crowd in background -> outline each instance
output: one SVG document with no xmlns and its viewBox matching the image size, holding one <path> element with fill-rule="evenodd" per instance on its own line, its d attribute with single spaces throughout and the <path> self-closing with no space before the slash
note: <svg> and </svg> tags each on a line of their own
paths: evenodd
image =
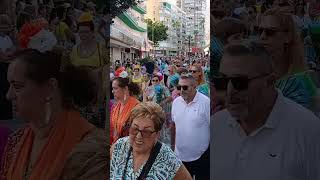
<svg viewBox="0 0 320 180">
<path fill-rule="evenodd" d="M 1 33 L 0 38 L 0 56 L 3 76 L 1 81 L 4 95 L 7 87 L 6 78 L 6 71 L 8 64 L 16 52 L 25 49 L 36 49 L 42 52 L 50 51 L 55 52 L 62 57 L 61 69 L 71 64 L 75 66 L 82 67 L 89 69 L 92 73 L 93 79 L 96 79 L 98 95 L 97 99 L 97 104 L 89 108 L 82 109 L 82 114 L 96 125 L 100 127 L 104 126 L 106 119 L 105 111 L 106 103 L 105 82 L 106 77 L 102 70 L 107 65 L 106 38 L 107 29 L 106 18 L 106 7 L 101 7 L 97 8 L 93 2 L 89 1 L 81 1 L 76 8 L 72 3 L 61 2 L 63 3 L 44 2 L 41 4 L 32 4 L 31 2 L 18 0 L 15 4 L 15 16 L 10 17 L 9 14 L 0 14 L 0 29 Z M 6 109 L 1 112 L 5 114 L 0 118 L 4 120 L 12 118 L 10 105 L 2 95 L 3 100 L 1 101 Z M 106 67 L 104 70 L 107 71 Z"/>
<path fill-rule="evenodd" d="M 216 78 L 220 76 L 219 71 L 219 67 L 220 61 L 223 55 L 223 47 L 229 43 L 241 39 L 247 39 L 256 40 L 265 46 L 273 57 L 273 61 L 277 76 L 276 86 L 280 89 L 285 96 L 313 111 L 317 114 L 319 113 L 319 107 L 317 102 L 318 92 L 319 52 L 319 23 L 318 19 L 319 15 L 318 1 L 306 1 L 302 0 L 290 1 L 271 0 L 261 1 L 222 1 L 216 0 L 212 2 L 211 13 L 211 37 L 212 35 L 211 46 L 212 78 L 213 82 L 212 91 L 219 88 L 222 84 Z M 215 101 L 216 111 L 223 108 L 224 104 L 221 92 L 218 91 Z"/>
<path fill-rule="evenodd" d="M 197 178 L 208 177 L 208 173 L 203 166 L 208 167 L 209 164 L 202 159 L 210 160 L 207 156 L 208 141 L 210 105 L 209 100 L 210 94 L 209 83 L 210 65 L 208 56 L 173 56 L 171 57 L 154 57 L 144 60 L 132 60 L 128 59 L 123 63 L 116 61 L 112 67 L 113 71 L 110 72 L 111 100 L 110 109 L 111 113 L 110 122 L 110 143 L 116 147 L 126 142 L 123 138 L 128 136 L 140 139 L 142 146 L 147 146 L 147 138 L 141 138 L 137 135 L 132 134 L 132 127 L 136 119 L 131 117 L 137 107 L 146 105 L 150 102 L 160 105 L 165 117 L 163 124 L 159 130 L 159 136 L 156 140 L 164 144 L 163 146 L 170 148 L 172 152 L 167 152 L 171 155 L 174 150 L 177 154 L 178 149 L 184 146 L 183 150 L 180 155 L 172 155 L 178 162 L 182 161 L 191 175 Z M 123 167 L 117 167 L 116 163 L 120 162 L 121 158 L 125 158 L 128 152 L 119 150 L 112 155 L 111 166 L 111 176 L 115 178 L 121 176 L 123 172 L 119 172 Z M 181 115 L 187 114 L 179 108 L 185 105 L 189 108 L 198 108 L 199 114 L 194 116 L 193 122 L 187 123 L 183 123 Z M 200 138 L 195 141 L 202 142 L 200 150 L 191 149 L 196 145 L 191 142 L 183 143 L 184 141 L 179 137 L 194 137 L 198 133 Z M 198 120 L 200 132 L 195 129 L 192 131 L 182 132 L 187 130 L 187 126 L 192 127 Z M 161 169 L 153 169 L 153 174 L 149 176 L 151 177 L 161 174 Z M 177 169 L 173 169 L 173 175 L 179 176 Z M 168 178 L 173 177 L 166 174 L 163 178 Z M 202 100 L 205 105 L 201 104 L 198 98 Z M 179 122 L 183 124 L 189 124 L 183 127 Z M 131 142 L 132 146 L 135 147 L 134 142 Z M 168 164 L 163 164 L 166 169 Z M 187 82 L 188 85 L 181 84 Z M 169 166 L 174 166 L 175 162 Z M 186 101 L 189 97 L 190 102 Z M 192 109 L 191 113 L 196 110 Z"/>
<path fill-rule="evenodd" d="M 211 3 L 211 69 L 210 88 L 213 99 L 211 105 L 214 110 L 211 115 L 210 158 L 211 179 L 280 179 L 320 179 L 319 168 L 320 160 L 319 156 L 320 144 L 317 140 L 320 136 L 319 105 L 319 9 L 319 1 L 313 0 L 269 0 L 261 1 L 247 0 L 243 1 L 215 0 Z"/>
<path fill-rule="evenodd" d="M 107 30 L 106 17 L 106 7 L 97 7 L 93 1 L 81 1 L 77 5 L 63 1 L 29 1 L 19 0 L 7 2 L 11 6 L 0 15 L 0 93 L 0 176 L 0 180 L 34 179 L 108 179 L 109 173 L 105 172 L 109 163 L 108 142 L 105 130 L 105 126 L 109 120 L 107 116 L 106 87 L 107 72 L 109 68 L 106 47 Z"/>
</svg>

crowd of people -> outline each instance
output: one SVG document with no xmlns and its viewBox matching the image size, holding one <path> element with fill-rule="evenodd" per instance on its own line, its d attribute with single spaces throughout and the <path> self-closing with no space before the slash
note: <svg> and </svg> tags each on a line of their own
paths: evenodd
<svg viewBox="0 0 320 180">
<path fill-rule="evenodd" d="M 212 104 L 214 111 L 211 118 L 211 131 L 210 156 L 211 179 L 237 179 L 241 180 L 250 179 L 320 179 L 319 162 L 320 144 L 318 140 L 320 136 L 319 103 L 319 84 L 318 80 L 319 72 L 319 51 L 318 47 L 319 39 L 319 1 L 289 0 L 244 1 L 240 2 L 213 0 L 211 10 L 212 21 L 211 26 L 211 69 L 212 73 L 211 84 L 211 95 L 213 99 Z"/>
<path fill-rule="evenodd" d="M 315 0 L 211 0 L 211 40 L 210 55 L 181 55 L 166 57 L 149 57 L 142 59 L 117 60 L 109 65 L 106 50 L 107 25 L 106 8 L 97 8 L 93 2 L 82 1 L 76 5 L 65 3 L 54 3 L 35 4 L 20 0 L 14 6 L 15 17 L 0 13 L 0 104 L 0 120 L 21 119 L 26 125 L 19 130 L 0 124 L 0 180 L 39 179 L 152 179 L 204 180 L 211 179 L 227 180 L 231 179 L 288 180 L 298 179 L 311 180 L 320 179 L 320 121 L 319 78 L 320 3 Z"/>
<path fill-rule="evenodd" d="M 81 1 L 77 5 L 65 2 L 45 1 L 41 4 L 37 1 L 17 0 L 9 10 L 0 15 L 0 90 L 0 174 L 0 180 L 40 179 L 108 179 L 109 175 L 106 171 L 109 165 L 109 150 L 105 127 L 108 122 L 106 97 L 110 95 L 106 92 L 106 81 L 109 67 L 106 46 L 107 25 L 106 20 L 106 7 L 97 7 L 92 1 Z M 21 126 L 15 126 L 15 122 L 22 122 Z M 16 12 L 9 16 L 9 11 Z"/>
<path fill-rule="evenodd" d="M 107 58 L 106 43 L 106 13 L 106 8 L 96 8 L 95 4 L 89 1 L 80 3 L 78 7 L 72 7 L 70 3 L 59 3 L 53 4 L 49 3 L 33 5 L 25 1 L 16 1 L 15 17 L 11 17 L 7 14 L 0 14 L 1 35 L 0 40 L 1 51 L 0 56 L 4 77 L 9 63 L 16 52 L 25 49 L 36 49 L 40 52 L 53 51 L 62 56 L 61 69 L 69 65 L 86 68 L 92 72 L 93 79 L 96 79 L 98 94 L 98 100 L 96 105 L 82 110 L 82 114 L 88 119 L 92 120 L 95 125 L 102 127 L 106 120 L 105 112 L 102 112 L 106 106 L 105 100 L 106 94 L 105 85 L 106 77 L 104 71 L 107 71 L 106 66 L 108 62 Z M 10 119 L 12 114 L 10 109 L 6 109 L 7 117 L 0 117 Z M 3 107 L 10 108 L 9 103 Z M 6 79 L 3 79 L 1 82 L 5 83 Z M 4 91 L 8 87 L 4 86 Z M 101 110 L 101 114 L 96 112 Z"/>
<path fill-rule="evenodd" d="M 110 141 L 112 146 L 111 163 L 111 179 L 117 179 L 123 177 L 129 178 L 138 177 L 142 174 L 144 177 L 153 178 L 157 177 L 161 179 L 190 179 L 191 176 L 197 179 L 208 179 L 209 175 L 209 144 L 210 94 L 209 83 L 210 65 L 208 56 L 194 56 L 190 57 L 180 56 L 162 57 L 151 58 L 146 61 L 131 60 L 123 62 L 116 61 L 113 67 L 114 71 L 110 72 L 112 90 L 111 92 Z M 150 165 L 149 173 L 143 174 L 144 162 L 149 163 L 150 158 L 155 155 L 156 159 Z M 158 156 L 152 153 L 157 143 L 161 144 Z"/>
</svg>

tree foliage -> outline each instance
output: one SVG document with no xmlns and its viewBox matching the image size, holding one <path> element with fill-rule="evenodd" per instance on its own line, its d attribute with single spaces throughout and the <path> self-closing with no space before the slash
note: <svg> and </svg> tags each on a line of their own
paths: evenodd
<svg viewBox="0 0 320 180">
<path fill-rule="evenodd" d="M 147 19 L 146 22 L 147 22 L 148 34 L 148 38 L 156 44 L 154 45 L 158 45 L 159 41 L 163 41 L 167 39 L 168 38 L 168 34 L 167 33 L 168 27 L 167 27 L 161 22 L 154 22 L 150 19 Z"/>
<path fill-rule="evenodd" d="M 113 18 L 125 11 L 131 7 L 135 5 L 140 2 L 137 0 L 107 0 L 106 3 L 107 10 L 107 14 L 110 14 L 111 18 Z M 102 1 L 104 0 L 99 0 Z"/>
</svg>

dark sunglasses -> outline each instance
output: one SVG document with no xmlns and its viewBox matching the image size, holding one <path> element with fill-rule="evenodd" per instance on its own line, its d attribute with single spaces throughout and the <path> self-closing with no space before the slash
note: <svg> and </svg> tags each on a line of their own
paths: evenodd
<svg viewBox="0 0 320 180">
<path fill-rule="evenodd" d="M 193 73 L 197 73 L 199 72 L 195 70 L 191 70 L 188 72 Z"/>
<path fill-rule="evenodd" d="M 147 138 L 151 137 L 152 134 L 158 131 L 143 130 L 137 129 L 139 128 L 130 127 L 129 131 L 129 135 L 130 134 L 135 136 L 140 132 L 143 138 Z"/>
<path fill-rule="evenodd" d="M 154 79 L 153 78 L 152 82 L 158 82 L 160 80 Z"/>
<path fill-rule="evenodd" d="M 212 79 L 214 86 L 216 90 L 227 90 L 228 86 L 228 84 L 230 81 L 232 85 L 237 91 L 241 91 L 249 89 L 248 88 L 249 82 L 253 80 L 261 78 L 266 76 L 270 74 L 265 74 L 255 77 L 251 78 L 245 77 L 238 76 L 240 77 L 216 77 Z"/>
<path fill-rule="evenodd" d="M 188 90 L 189 86 L 182 86 L 178 85 L 177 88 L 177 90 L 181 91 L 179 90 L 183 89 L 184 91 Z"/>
</svg>

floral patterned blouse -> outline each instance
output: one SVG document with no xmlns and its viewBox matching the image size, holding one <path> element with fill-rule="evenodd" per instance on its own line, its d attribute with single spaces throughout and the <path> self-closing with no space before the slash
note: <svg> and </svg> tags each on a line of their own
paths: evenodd
<svg viewBox="0 0 320 180">
<path fill-rule="evenodd" d="M 129 137 L 119 138 L 115 144 L 114 149 L 112 155 L 110 169 L 111 170 L 110 177 L 111 180 L 136 180 L 139 176 L 142 171 L 144 165 L 140 167 L 140 169 L 136 172 L 134 172 L 133 167 L 133 156 L 131 152 L 131 154 L 126 167 L 126 163 L 127 157 L 131 146 L 130 144 Z M 166 144 L 162 144 L 160 151 L 155 160 L 145 180 L 173 180 L 178 170 L 182 164 L 181 160 L 179 160 L 171 149 Z M 125 168 L 127 168 L 126 173 L 123 178 L 123 173 L 125 172 Z"/>
</svg>

